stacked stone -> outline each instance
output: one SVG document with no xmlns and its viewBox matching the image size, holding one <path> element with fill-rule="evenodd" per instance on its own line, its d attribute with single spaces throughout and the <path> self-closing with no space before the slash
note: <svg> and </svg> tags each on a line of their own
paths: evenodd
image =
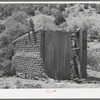
<svg viewBox="0 0 100 100">
<path fill-rule="evenodd" d="M 30 41 L 28 36 L 29 35 L 27 35 L 16 42 L 15 47 L 16 47 L 15 51 L 16 49 L 16 54 L 14 55 L 12 60 L 13 64 L 12 63 L 14 70 L 15 68 L 16 72 L 21 73 L 28 75 L 28 77 L 33 78 L 31 77 L 37 76 L 41 77 L 42 74 L 44 70 L 44 66 L 43 55 L 43 37 L 42 37 L 43 35 L 41 31 L 38 31 L 36 34 L 36 41 L 35 43 L 34 38 L 32 34 L 30 34 Z"/>
<path fill-rule="evenodd" d="M 16 52 L 42 52 L 43 48 L 43 35 L 41 31 L 39 31 L 35 33 L 36 35 L 36 43 L 34 40 L 33 33 L 30 34 L 30 41 L 28 36 L 29 35 L 27 35 L 21 39 L 17 41 L 16 46 Z"/>
</svg>

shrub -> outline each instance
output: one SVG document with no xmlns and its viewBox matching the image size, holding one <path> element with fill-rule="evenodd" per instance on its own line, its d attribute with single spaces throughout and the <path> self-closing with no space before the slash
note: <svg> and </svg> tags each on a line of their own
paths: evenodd
<svg viewBox="0 0 100 100">
<path fill-rule="evenodd" d="M 2 8 L 3 6 L 2 11 L 2 17 L 7 18 L 8 16 L 12 16 L 11 15 L 14 10 L 14 6 L 13 6 L 9 4 L 10 5 L 3 5 Z"/>
<path fill-rule="evenodd" d="M 57 13 L 55 17 L 55 21 L 54 21 L 56 25 L 59 25 L 63 23 L 64 22 L 66 22 L 65 18 L 63 17 L 61 13 Z"/>
<path fill-rule="evenodd" d="M 35 10 L 35 15 L 41 14 L 41 12 L 39 10 Z"/>
<path fill-rule="evenodd" d="M 50 15 L 51 13 L 51 9 L 48 7 L 43 7 L 42 11 L 40 11 L 44 14 Z"/>
<path fill-rule="evenodd" d="M 88 68 L 98 71 L 100 71 L 100 48 L 96 48 L 94 49 L 90 49 L 88 50 L 87 59 L 87 63 L 90 67 Z"/>
<path fill-rule="evenodd" d="M 11 45 L 7 46 L 4 48 L 5 55 L 4 58 L 7 59 L 12 60 L 12 58 L 14 54 L 14 47 Z"/>
<path fill-rule="evenodd" d="M 15 11 L 17 12 L 13 12 L 10 18 L 13 20 L 16 20 L 14 21 L 19 22 L 24 23 L 27 17 L 27 14 L 23 11 Z"/>
<path fill-rule="evenodd" d="M 100 14 L 100 5 L 99 3 L 96 7 L 96 10 L 97 14 Z"/>
<path fill-rule="evenodd" d="M 96 8 L 96 4 L 90 4 L 90 7 L 95 8 Z"/>
<path fill-rule="evenodd" d="M 88 9 L 89 8 L 89 4 L 84 4 L 84 9 Z"/>
<path fill-rule="evenodd" d="M 22 24 L 18 22 L 14 22 L 13 24 L 12 22 L 12 25 L 6 28 L 7 29 L 3 32 L 10 36 L 10 39 L 13 40 L 25 34 L 27 34 L 25 33 L 29 31 L 27 30 L 30 30 L 29 26 L 27 26 L 24 24 Z"/>
<path fill-rule="evenodd" d="M 7 28 L 5 26 L 4 24 L 0 24 L 0 33 Z"/>
<path fill-rule="evenodd" d="M 79 7 L 79 11 L 82 11 L 80 12 L 84 11 L 83 7 Z"/>
<path fill-rule="evenodd" d="M 66 18 L 68 17 L 68 15 L 66 11 L 63 11 L 62 14 L 63 17 Z"/>
<path fill-rule="evenodd" d="M 58 4 L 57 7 L 60 12 L 65 11 L 66 4 Z"/>
<path fill-rule="evenodd" d="M 55 8 L 52 8 L 51 11 L 51 15 L 56 16 L 57 13 L 59 13 L 59 10 Z"/>
<path fill-rule="evenodd" d="M 7 46 L 10 42 L 10 37 L 6 34 L 2 33 L 1 35 L 0 33 L 0 47 L 2 47 Z"/>
<path fill-rule="evenodd" d="M 29 8 L 27 12 L 28 15 L 35 16 L 35 8 Z"/>
<path fill-rule="evenodd" d="M 12 15 L 12 17 L 11 15 L 8 19 L 7 17 L 6 24 L 6 28 L 4 32 L 5 33 L 10 36 L 10 39 L 13 40 L 19 37 L 20 36 L 24 35 L 25 33 L 26 35 L 26 31 L 27 33 L 30 29 L 29 25 L 28 27 L 29 24 L 27 20 L 26 21 L 27 15 L 25 12 L 16 11 L 18 12 L 14 12 Z"/>
<path fill-rule="evenodd" d="M 12 63 L 9 59 L 5 59 L 2 63 L 1 65 L 2 67 L 3 72 L 4 70 L 4 75 L 6 75 L 10 76 L 14 74 L 14 70 L 13 72 L 11 65 L 12 67 Z"/>
</svg>

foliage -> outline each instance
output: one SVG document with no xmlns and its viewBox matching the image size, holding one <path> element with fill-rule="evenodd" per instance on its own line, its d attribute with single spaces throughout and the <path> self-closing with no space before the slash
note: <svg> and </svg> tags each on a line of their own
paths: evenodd
<svg viewBox="0 0 100 100">
<path fill-rule="evenodd" d="M 99 48 L 95 48 L 97 49 L 88 50 L 87 59 L 87 63 L 89 66 L 89 68 L 97 71 L 100 71 L 100 54 L 99 50 L 100 50 Z"/>
<path fill-rule="evenodd" d="M 2 75 L 8 75 L 6 76 L 13 75 L 14 74 L 12 68 L 11 69 L 12 63 L 9 59 L 5 59 L 2 63 L 1 65 L 2 67 L 3 72 L 4 70 L 4 74 Z"/>
<path fill-rule="evenodd" d="M 55 17 L 55 21 L 54 21 L 56 25 L 59 25 L 66 21 L 64 17 L 63 17 L 61 13 L 57 13 L 57 15 Z"/>
<path fill-rule="evenodd" d="M 4 50 L 5 54 L 4 58 L 7 59 L 12 60 L 12 58 L 14 54 L 14 46 L 10 44 L 10 45 L 5 47 Z"/>
<path fill-rule="evenodd" d="M 4 18 L 8 18 L 6 17 L 11 16 L 11 14 L 12 14 L 14 10 L 14 6 L 12 5 L 4 5 L 4 7 L 2 7 L 2 17 Z"/>
<path fill-rule="evenodd" d="M 18 10 L 18 12 L 11 14 L 13 15 L 9 17 L 6 21 L 6 28 L 4 32 L 6 34 L 10 36 L 11 40 L 13 40 L 19 37 L 20 36 L 25 35 L 23 34 L 27 34 L 25 33 L 30 30 L 29 24 L 27 20 L 26 21 L 27 15 L 26 16 L 25 12 L 19 12 Z"/>
<path fill-rule="evenodd" d="M 40 11 L 44 14 L 50 15 L 51 13 L 51 9 L 48 7 L 43 7 L 42 11 Z"/>
<path fill-rule="evenodd" d="M 89 9 L 89 4 L 84 4 L 84 9 Z"/>
<path fill-rule="evenodd" d="M 13 40 L 25 34 L 26 34 L 26 33 L 29 29 L 29 27 L 23 24 L 16 22 L 17 23 L 12 23 L 12 25 L 6 28 L 7 29 L 3 32 L 8 35 L 9 35 L 11 40 Z"/>
<path fill-rule="evenodd" d="M 94 3 L 90 4 L 91 9 L 92 8 L 96 8 L 96 4 L 92 4 Z"/>
<path fill-rule="evenodd" d="M 4 24 L 0 24 L 0 33 L 7 28 L 5 26 Z"/>
<path fill-rule="evenodd" d="M 35 10 L 35 15 L 41 14 L 41 12 L 39 10 Z"/>
<path fill-rule="evenodd" d="M 31 7 L 33 8 L 30 7 L 27 11 L 26 13 L 29 15 L 34 16 L 35 16 L 35 8 Z"/>
<path fill-rule="evenodd" d="M 0 49 L 0 56 L 2 59 L 0 61 L 0 68 L 3 72 L 3 75 L 13 75 L 14 74 L 14 70 L 12 68 L 12 63 L 11 59 L 12 61 L 12 57 L 14 54 L 14 47 L 11 45 L 7 46 L 6 46 Z"/>
<path fill-rule="evenodd" d="M 13 12 L 11 18 L 10 16 L 11 19 L 16 21 L 17 22 L 21 22 L 23 25 L 26 20 L 27 16 L 27 15 L 25 12 L 21 11 L 15 11 L 17 12 Z"/>
<path fill-rule="evenodd" d="M 51 15 L 56 16 L 57 13 L 59 13 L 59 10 L 55 8 L 52 8 L 51 11 Z"/>
<path fill-rule="evenodd" d="M 57 7 L 60 12 L 65 11 L 66 4 L 58 4 Z"/>
<path fill-rule="evenodd" d="M 100 4 L 97 4 L 96 6 L 96 10 L 97 14 L 100 14 Z"/>
<path fill-rule="evenodd" d="M 0 48 L 6 46 L 10 43 L 10 37 L 6 34 L 2 33 L 1 35 L 0 33 Z"/>
<path fill-rule="evenodd" d="M 0 57 L 4 58 L 2 59 L 7 59 L 12 60 L 12 56 L 14 55 L 14 47 L 11 45 L 7 45 L 9 46 L 2 47 L 0 50 Z"/>
</svg>

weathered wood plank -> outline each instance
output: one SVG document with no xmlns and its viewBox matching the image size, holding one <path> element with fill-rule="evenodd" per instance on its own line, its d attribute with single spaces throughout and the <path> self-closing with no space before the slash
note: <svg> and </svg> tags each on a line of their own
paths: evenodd
<svg viewBox="0 0 100 100">
<path fill-rule="evenodd" d="M 81 76 L 82 78 L 86 78 L 87 76 L 87 69 L 86 71 L 87 63 L 87 34 L 86 30 L 81 30 L 80 33 L 80 70 Z"/>
<path fill-rule="evenodd" d="M 54 36 L 53 38 L 54 34 L 50 31 L 46 31 L 45 36 L 45 60 L 46 72 L 49 77 L 54 78 L 53 67 L 54 69 Z"/>
<path fill-rule="evenodd" d="M 64 38 L 65 36 L 65 41 L 64 48 L 65 46 L 64 50 L 65 54 L 64 53 L 65 57 L 65 67 L 66 75 L 66 79 L 69 79 L 70 77 L 70 69 L 71 55 L 71 49 L 70 51 L 71 47 L 71 34 L 72 33 L 69 32 L 65 33 L 65 34 Z"/>
</svg>

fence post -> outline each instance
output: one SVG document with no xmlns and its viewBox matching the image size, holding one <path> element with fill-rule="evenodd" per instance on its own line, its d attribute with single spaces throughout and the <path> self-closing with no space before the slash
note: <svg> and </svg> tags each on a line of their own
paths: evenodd
<svg viewBox="0 0 100 100">
<path fill-rule="evenodd" d="M 83 31 L 81 28 L 80 33 L 80 42 L 79 40 L 80 46 L 80 70 L 81 78 L 86 78 L 87 76 L 87 69 L 86 71 L 87 67 L 86 69 L 87 65 L 87 31 L 84 29 Z"/>
</svg>

